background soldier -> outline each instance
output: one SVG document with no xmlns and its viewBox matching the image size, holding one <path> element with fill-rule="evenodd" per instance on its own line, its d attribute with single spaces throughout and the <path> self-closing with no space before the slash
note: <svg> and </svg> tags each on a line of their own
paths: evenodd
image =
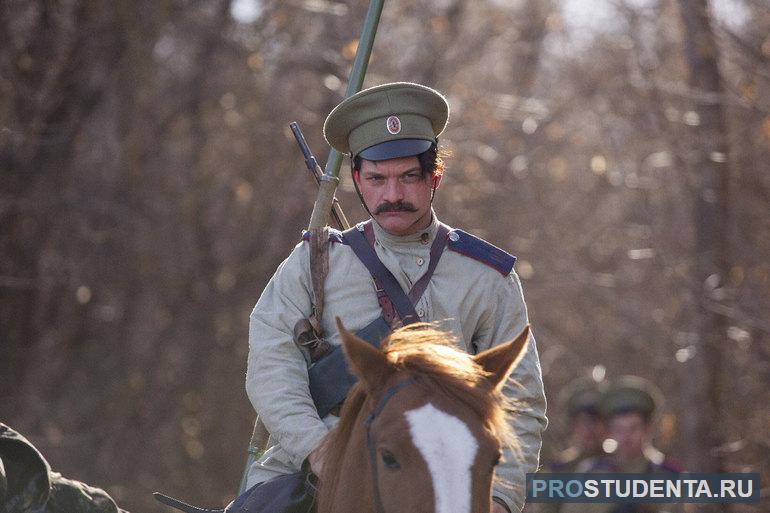
<svg viewBox="0 0 770 513">
<path fill-rule="evenodd" d="M 600 415 L 599 404 L 606 386 L 606 382 L 598 382 L 589 378 L 579 378 L 569 385 L 564 391 L 560 399 L 561 412 L 565 413 L 569 421 L 567 439 L 568 447 L 546 464 L 548 472 L 585 472 L 594 467 L 603 454 L 602 447 L 606 432 L 603 420 Z"/>
<path fill-rule="evenodd" d="M 614 381 L 603 396 L 599 406 L 606 423 L 609 442 L 605 448 L 608 452 L 604 465 L 610 472 L 681 472 L 680 466 L 666 457 L 650 443 L 655 429 L 654 416 L 656 409 L 662 402 L 662 396 L 658 389 L 648 381 L 636 376 L 624 376 Z"/>
<path fill-rule="evenodd" d="M 328 142 L 342 153 L 352 156 L 354 182 L 372 221 L 357 226 L 371 241 L 377 257 L 409 294 L 419 321 L 436 322 L 439 328 L 452 333 L 468 352 L 475 353 L 513 338 L 529 322 L 519 280 L 513 269 L 514 257 L 471 235 L 440 224 L 432 208 L 432 198 L 443 177 L 444 164 L 438 155 L 437 138 L 447 123 L 450 108 L 442 94 L 418 84 L 392 83 L 364 90 L 340 103 L 330 114 L 323 129 Z M 249 356 L 246 389 L 255 408 L 271 434 L 270 447 L 250 470 L 248 486 L 283 473 L 296 471 L 308 455 L 315 473 L 322 473 L 323 454 L 315 450 L 334 421 L 334 415 L 319 415 L 309 387 L 308 359 L 293 341 L 293 325 L 314 314 L 308 243 L 300 243 L 280 266 L 265 289 L 251 315 Z M 536 469 L 545 421 L 545 405 L 540 368 L 534 339 L 530 339 L 529 348 L 504 389 L 507 396 L 518 401 L 513 422 L 520 444 L 521 462 L 508 451 L 504 461 L 497 469 L 497 474 L 514 487 L 495 486 L 493 511 L 520 510 L 524 499 L 524 475 Z M 323 290 L 325 298 L 320 324 L 326 340 L 334 347 L 340 344 L 334 321 L 338 316 L 351 331 L 360 331 L 388 314 L 388 300 L 378 295 L 369 272 L 340 232 L 332 232 L 328 250 L 330 263 Z M 446 244 L 446 251 L 432 252 Z"/>
<path fill-rule="evenodd" d="M 0 513 L 127 513 L 118 508 L 113 500 L 104 490 L 89 486 L 82 482 L 66 479 L 59 474 L 51 471 L 50 466 L 41 453 L 23 436 L 6 425 L 0 422 Z"/>
<path fill-rule="evenodd" d="M 567 433 L 567 448 L 557 454 L 549 461 L 544 464 L 542 472 L 555 473 L 589 472 L 597 466 L 604 456 L 602 446 L 606 433 L 604 423 L 599 410 L 599 406 L 607 382 L 598 382 L 590 378 L 578 378 L 568 385 L 560 395 L 557 414 L 566 416 L 568 420 Z M 528 505 L 527 510 L 536 513 L 557 513 L 562 511 L 563 503 L 535 503 Z"/>
<path fill-rule="evenodd" d="M 654 416 L 657 406 L 662 403 L 662 396 L 655 386 L 645 379 L 635 376 L 624 376 L 612 381 L 602 395 L 598 406 L 606 427 L 606 439 L 603 445 L 605 453 L 588 471 L 603 473 L 613 472 L 630 473 L 681 472 L 680 466 L 664 456 L 661 452 L 652 446 L 651 441 L 655 429 Z M 597 504 L 563 503 L 558 511 L 564 513 L 645 513 L 682 511 L 681 505 L 666 504 L 604 503 Z"/>
</svg>

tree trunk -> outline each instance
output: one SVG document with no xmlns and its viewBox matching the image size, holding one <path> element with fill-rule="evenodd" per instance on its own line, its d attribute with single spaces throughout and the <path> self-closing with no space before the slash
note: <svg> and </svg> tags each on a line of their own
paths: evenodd
<svg viewBox="0 0 770 513">
<path fill-rule="evenodd" d="M 707 0 L 679 0 L 684 29 L 686 60 L 693 103 L 692 107 L 697 116 L 693 116 L 690 144 L 685 158 L 694 194 L 695 234 L 695 257 L 693 293 L 696 303 L 697 339 L 694 357 L 682 365 L 682 395 L 692 414 L 682 416 L 683 438 L 689 446 L 685 458 L 688 470 L 706 472 L 720 471 L 723 465 L 717 449 L 723 441 L 718 420 L 720 416 L 720 384 L 722 349 L 727 341 L 726 320 L 711 308 L 715 302 L 725 300 L 723 287 L 728 271 L 727 257 L 729 244 L 728 228 L 729 184 L 728 138 L 723 101 L 723 88 L 718 65 L 718 50 L 711 24 Z"/>
</svg>

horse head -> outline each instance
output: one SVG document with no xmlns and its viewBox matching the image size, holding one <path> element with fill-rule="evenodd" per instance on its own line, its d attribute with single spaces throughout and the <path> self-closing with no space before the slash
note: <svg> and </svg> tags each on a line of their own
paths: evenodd
<svg viewBox="0 0 770 513">
<path fill-rule="evenodd" d="M 346 330 L 338 320 L 343 347 L 352 371 L 360 379 L 345 402 L 339 423 L 323 444 L 328 459 L 321 480 L 319 513 L 349 511 L 383 513 L 484 513 L 489 512 L 494 469 L 500 458 L 502 445 L 513 441 L 507 414 L 507 404 L 501 389 L 527 343 L 529 327 L 513 340 L 472 356 L 452 345 L 451 337 L 426 325 L 414 325 L 395 331 L 379 350 Z"/>
</svg>

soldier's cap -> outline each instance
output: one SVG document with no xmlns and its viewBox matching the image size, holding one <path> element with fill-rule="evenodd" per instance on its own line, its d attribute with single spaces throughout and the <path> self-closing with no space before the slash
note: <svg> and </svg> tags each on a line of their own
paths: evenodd
<svg viewBox="0 0 770 513">
<path fill-rule="evenodd" d="M 445 128 L 449 115 L 449 106 L 445 97 L 435 90 L 419 84 L 403 82 L 384 84 L 363 90 L 344 100 L 331 111 L 324 123 L 324 136 L 330 145 L 342 153 L 375 161 L 417 155 L 428 150 Z"/>
<path fill-rule="evenodd" d="M 606 418 L 627 413 L 640 413 L 647 421 L 651 419 L 656 409 L 662 402 L 662 394 L 652 383 L 645 379 L 637 376 L 623 376 L 613 381 L 603 395 L 599 406 L 602 415 Z"/>
<path fill-rule="evenodd" d="M 599 405 L 607 385 L 604 381 L 598 382 L 590 378 L 578 378 L 564 388 L 559 397 L 559 403 L 571 418 L 581 413 L 587 413 L 594 416 L 599 416 Z"/>
</svg>

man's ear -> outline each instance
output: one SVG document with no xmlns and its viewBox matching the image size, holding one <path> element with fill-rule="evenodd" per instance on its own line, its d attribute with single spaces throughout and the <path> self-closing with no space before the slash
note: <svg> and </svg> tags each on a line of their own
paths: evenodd
<svg viewBox="0 0 770 513">
<path fill-rule="evenodd" d="M 510 341 L 493 347 L 485 351 L 474 356 L 474 360 L 486 371 L 491 374 L 488 378 L 494 388 L 501 387 L 523 354 L 529 338 L 530 326 L 526 325 L 522 331 L 517 337 Z"/>
<path fill-rule="evenodd" d="M 354 334 L 346 330 L 338 316 L 336 320 L 342 342 L 342 346 L 346 357 L 350 365 L 351 372 L 363 382 L 370 394 L 379 389 L 395 370 L 389 363 L 384 353 Z"/>
<path fill-rule="evenodd" d="M 432 189 L 435 191 L 439 186 L 440 185 L 443 174 L 439 175 L 438 175 L 433 174 L 431 180 L 432 178 Z"/>
</svg>

